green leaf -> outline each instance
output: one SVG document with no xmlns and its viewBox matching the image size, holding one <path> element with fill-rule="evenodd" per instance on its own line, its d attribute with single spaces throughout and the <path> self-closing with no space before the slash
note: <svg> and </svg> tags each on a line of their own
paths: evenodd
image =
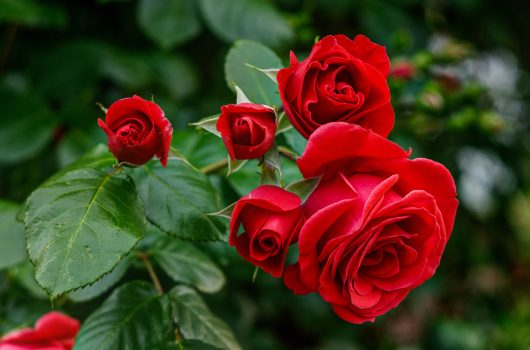
<svg viewBox="0 0 530 350">
<path fill-rule="evenodd" d="M 209 344 L 222 349 L 236 350 L 241 348 L 231 330 L 225 322 L 213 315 L 198 293 L 190 287 L 179 285 L 170 291 L 169 296 L 173 308 L 173 321 L 177 324 L 182 335 L 185 339 L 196 340 Z"/>
<path fill-rule="evenodd" d="M 288 185 L 285 189 L 290 192 L 295 194 L 304 202 L 317 186 L 320 181 L 320 177 L 313 178 L 305 179 L 298 181 L 294 182 Z"/>
<path fill-rule="evenodd" d="M 219 291 L 223 286 L 225 282 L 225 278 L 223 273 L 208 256 L 199 249 L 192 243 L 174 239 L 164 236 L 149 253 L 168 275 L 176 282 L 180 282 L 192 285 L 201 291 L 207 293 L 213 293 Z"/>
<path fill-rule="evenodd" d="M 304 151 L 307 144 L 307 141 L 296 129 L 292 128 L 283 133 L 283 137 L 284 136 L 287 143 L 298 155 L 302 155 Z"/>
<path fill-rule="evenodd" d="M 213 215 L 230 219 L 233 211 L 235 207 L 236 203 L 233 203 L 227 207 L 217 212 L 208 214 L 209 215 Z"/>
<path fill-rule="evenodd" d="M 45 290 L 40 287 L 35 279 L 35 269 L 33 265 L 28 261 L 9 270 L 9 274 L 11 278 L 19 283 L 33 298 L 47 300 L 47 295 Z"/>
<path fill-rule="evenodd" d="M 191 123 L 190 125 L 197 126 L 195 127 L 201 128 L 219 137 L 221 137 L 221 136 L 220 132 L 216 129 L 217 122 L 219 118 L 219 114 L 214 115 L 206 117 L 202 119 L 195 123 Z"/>
<path fill-rule="evenodd" d="M 118 283 L 125 274 L 131 263 L 131 258 L 125 258 L 108 274 L 104 276 L 99 280 L 93 284 L 82 288 L 72 292 L 67 295 L 69 299 L 75 302 L 84 302 L 95 298 L 106 292 L 113 286 Z"/>
<path fill-rule="evenodd" d="M 247 63 L 246 65 L 251 68 L 256 70 L 264 74 L 275 83 L 277 84 L 277 75 L 280 69 L 281 68 L 263 69 L 259 68 Z"/>
<path fill-rule="evenodd" d="M 145 230 L 145 214 L 133 183 L 130 178 L 121 174 L 110 174 L 94 169 L 75 169 L 48 181 L 32 193 L 28 201 L 25 219 L 27 247 L 31 261 L 36 267 L 36 280 L 53 299 L 62 294 L 94 282 L 107 273 L 129 252 L 143 235 Z"/>
<path fill-rule="evenodd" d="M 207 24 L 216 35 L 227 42 L 231 42 L 238 39 L 251 39 L 273 47 L 282 47 L 291 42 L 294 38 L 294 31 L 286 20 L 268 1 L 262 0 L 200 0 L 200 5 L 202 13 Z M 276 68 L 274 67 L 264 67 L 267 68 Z"/>
<path fill-rule="evenodd" d="M 245 103 L 251 103 L 251 102 L 241 88 L 238 87 L 240 86 L 234 85 L 234 88 L 236 92 L 236 104 Z"/>
<path fill-rule="evenodd" d="M 0 163 L 10 164 L 22 161 L 37 154 L 40 151 L 51 141 L 54 129 L 57 123 L 55 119 L 48 110 L 43 101 L 32 95 L 23 95 L 4 89 L 0 89 L 0 104 L 2 107 L 2 118 L 0 118 Z"/>
<path fill-rule="evenodd" d="M 199 79 L 196 71 L 196 67 L 182 56 L 173 54 L 171 56 L 159 54 L 152 57 L 150 61 L 154 71 L 153 75 L 162 88 L 166 91 L 171 98 L 182 100 L 195 92 L 199 85 Z"/>
<path fill-rule="evenodd" d="M 164 232 L 175 237 L 187 240 L 199 241 L 224 240 L 225 235 L 222 223 L 217 219 L 206 214 L 218 210 L 219 197 L 207 176 L 178 159 L 170 158 L 166 168 L 162 167 L 160 163 L 153 161 L 141 167 L 132 170 L 132 175 L 137 185 L 141 197 L 145 205 L 148 220 Z"/>
<path fill-rule="evenodd" d="M 0 200 L 0 270 L 4 269 L 22 262 L 26 259 L 26 255 L 24 231 L 24 225 L 15 219 L 19 209 L 19 205 L 8 201 Z"/>
<path fill-rule="evenodd" d="M 277 131 L 276 133 L 277 135 L 283 133 L 292 129 L 292 126 L 285 113 L 283 111 L 278 118 L 277 123 Z"/>
<path fill-rule="evenodd" d="M 173 134 L 173 139 L 172 144 L 177 149 L 195 166 L 199 168 L 205 166 L 209 165 L 218 161 L 226 159 L 226 149 L 221 139 L 208 134 L 198 133 L 190 128 L 185 130 L 175 130 Z"/>
<path fill-rule="evenodd" d="M 174 0 L 170 1 L 162 0 L 140 0 L 137 9 L 137 15 L 139 24 L 144 33 L 164 49 L 170 49 L 175 46 L 191 39 L 200 33 L 200 24 L 194 0 Z"/>
<path fill-rule="evenodd" d="M 0 22 L 6 22 L 19 23 L 26 26 L 43 27 L 64 27 L 67 23 L 67 16 L 63 9 L 59 7 L 32 0 L 0 0 Z"/>
<path fill-rule="evenodd" d="M 114 291 L 112 295 L 84 322 L 76 338 L 74 350 L 114 350 L 118 349 L 139 350 L 151 349 L 162 343 L 170 342 L 173 328 L 171 320 L 169 303 L 167 298 L 159 295 L 152 285 L 145 282 L 137 281 L 127 284 Z"/>
<path fill-rule="evenodd" d="M 274 52 L 265 46 L 258 43 L 247 40 L 242 40 L 236 42 L 227 54 L 225 62 L 225 75 L 228 86 L 234 90 L 234 85 L 239 86 L 251 102 L 273 106 L 280 106 L 281 102 L 276 84 L 264 74 L 254 68 L 249 67 L 248 64 L 261 69 L 272 69 L 282 67 L 282 62 Z"/>
</svg>

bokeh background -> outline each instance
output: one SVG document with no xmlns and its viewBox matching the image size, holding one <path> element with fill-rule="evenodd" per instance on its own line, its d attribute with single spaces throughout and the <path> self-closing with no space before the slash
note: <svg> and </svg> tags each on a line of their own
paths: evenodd
<svg viewBox="0 0 530 350">
<path fill-rule="evenodd" d="M 373 324 L 351 325 L 339 319 L 317 295 L 293 296 L 280 281 L 262 273 L 252 282 L 253 267 L 222 243 L 204 246 L 224 269 L 229 282 L 220 293 L 205 297 L 212 310 L 230 324 L 245 349 L 464 349 L 530 349 L 530 46 L 528 42 L 530 2 L 523 0 L 499 1 L 489 0 L 141 0 L 135 1 L 0 0 L 0 196 L 3 208 L 0 225 L 18 225 L 8 217 L 42 181 L 105 139 L 96 122 L 103 115 L 95 102 L 108 106 L 116 99 L 134 94 L 153 99 L 162 106 L 175 128 L 174 144 L 197 166 L 204 166 L 226 156 L 221 143 L 214 136 L 199 134 L 187 124 L 217 112 L 221 105 L 235 101 L 224 77 L 224 58 L 234 40 L 248 38 L 273 48 L 287 65 L 289 49 L 304 57 L 317 36 L 340 33 L 353 36 L 359 32 L 386 46 L 395 68 L 390 82 L 397 124 L 390 138 L 407 148 L 412 147 L 414 157 L 427 156 L 445 164 L 455 176 L 461 202 L 455 227 L 436 276 L 410 294 L 400 306 L 380 318 Z M 24 262 L 0 272 L 0 334 L 22 324 L 29 324 L 52 307 L 32 278 L 31 266 Z M 211 176 L 227 205 L 256 185 L 258 176 L 252 177 L 253 168 L 226 180 L 221 172 Z M 104 297 L 79 305 L 63 299 L 61 307 L 82 320 L 102 302 Z M 141 272 L 132 268 L 124 279 L 136 279 Z"/>
</svg>

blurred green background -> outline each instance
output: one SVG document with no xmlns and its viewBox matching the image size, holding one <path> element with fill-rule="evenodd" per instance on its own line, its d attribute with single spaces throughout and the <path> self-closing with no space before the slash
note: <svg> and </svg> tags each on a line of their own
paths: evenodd
<svg viewBox="0 0 530 350">
<path fill-rule="evenodd" d="M 289 49 L 304 57 L 317 36 L 340 33 L 352 36 L 359 32 L 386 46 L 395 67 L 404 64 L 413 67 L 413 76 L 390 77 L 397 124 L 390 138 L 407 148 L 412 147 L 414 157 L 429 157 L 445 164 L 454 173 L 461 202 L 455 227 L 436 276 L 415 291 L 398 307 L 372 324 L 351 325 L 339 319 L 317 295 L 293 296 L 280 281 L 262 273 L 252 282 L 253 267 L 222 243 L 205 246 L 226 272 L 228 283 L 220 293 L 206 297 L 211 309 L 232 326 L 244 349 L 530 349 L 530 46 L 528 41 L 530 4 L 527 0 L 498 1 L 490 0 L 272 0 L 142 0 L 134 1 L 0 0 L 0 193 L 2 212 L 0 224 L 20 228 L 13 218 L 22 202 L 41 182 L 100 142 L 105 142 L 104 134 L 97 128 L 97 118 L 104 116 L 95 103 L 109 104 L 119 98 L 136 94 L 149 99 L 152 95 L 176 128 L 174 145 L 200 167 L 225 157 L 221 141 L 212 136 L 199 134 L 187 124 L 218 111 L 220 106 L 235 100 L 224 78 L 224 58 L 233 41 L 245 37 L 272 47 L 287 64 Z M 32 279 L 31 268 L 25 263 L 0 273 L 0 333 L 32 320 L 51 307 Z M 227 180 L 221 174 L 211 175 L 226 205 L 256 185 L 238 173 Z M 64 309 L 82 319 L 101 303 L 102 298 L 83 304 L 64 303 Z M 134 268 L 125 278 L 135 278 Z"/>
</svg>

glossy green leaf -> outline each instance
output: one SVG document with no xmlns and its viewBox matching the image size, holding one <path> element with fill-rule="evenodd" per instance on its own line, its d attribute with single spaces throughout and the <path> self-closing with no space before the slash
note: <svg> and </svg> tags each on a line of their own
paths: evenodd
<svg viewBox="0 0 530 350">
<path fill-rule="evenodd" d="M 37 154 L 40 151 L 51 141 L 56 121 L 47 108 L 42 100 L 32 95 L 23 95 L 4 89 L 0 89 L 0 104 L 2 107 L 2 118 L 0 118 L 0 163 L 10 164 L 22 161 Z"/>
<path fill-rule="evenodd" d="M 200 24 L 194 0 L 174 0 L 170 1 L 162 0 L 142 0 L 138 3 L 137 12 L 138 22 L 145 34 L 164 49 L 169 49 L 179 44 L 189 40 L 199 34 L 200 30 Z"/>
<path fill-rule="evenodd" d="M 110 174 L 96 169 L 75 169 L 48 181 L 32 193 L 28 201 L 25 219 L 27 246 L 30 258 L 36 268 L 36 278 L 38 283 L 54 298 L 62 294 L 94 282 L 107 273 L 131 250 L 145 232 L 145 214 L 133 183 L 128 176 L 120 174 Z"/>
<path fill-rule="evenodd" d="M 287 143 L 293 151 L 295 151 L 298 155 L 302 155 L 304 151 L 307 144 L 307 141 L 296 129 L 292 128 L 283 133 L 283 135 Z"/>
<path fill-rule="evenodd" d="M 247 40 L 242 40 L 236 42 L 227 54 L 225 62 L 225 76 L 228 86 L 233 89 L 235 84 L 241 89 L 251 102 L 273 106 L 280 106 L 281 102 L 278 91 L 277 85 L 267 76 L 254 68 L 250 68 L 248 64 L 261 69 L 270 69 L 282 67 L 282 62 L 274 52 L 265 46 L 255 42 Z"/>
<path fill-rule="evenodd" d="M 16 216 L 19 209 L 19 205 L 8 201 L 0 200 L 0 270 L 20 263 L 26 259 L 26 255 L 24 231 L 24 225 L 16 220 Z"/>
<path fill-rule="evenodd" d="M 145 206 L 148 220 L 164 232 L 178 238 L 196 241 L 224 240 L 225 235 L 222 223 L 216 218 L 205 215 L 218 210 L 219 200 L 218 195 L 207 177 L 181 160 L 170 157 L 168 161 L 167 168 L 163 168 L 159 162 L 152 161 L 141 167 L 132 170 L 132 175 L 137 185 L 140 195 Z"/>
<path fill-rule="evenodd" d="M 289 43 L 294 39 L 294 31 L 284 17 L 266 0 L 201 0 L 199 1 L 202 12 L 207 24 L 216 35 L 227 42 L 231 42 L 238 39 L 251 39 L 273 47 L 279 47 Z"/>
<path fill-rule="evenodd" d="M 118 349 L 141 350 L 156 348 L 157 345 L 171 341 L 171 337 L 174 337 L 169 304 L 167 298 L 158 294 L 152 285 L 145 282 L 138 281 L 129 283 L 114 291 L 112 295 L 84 322 L 76 339 L 74 350 L 114 350 Z"/>
<path fill-rule="evenodd" d="M 172 305 L 173 313 L 173 321 L 177 324 L 182 335 L 185 339 L 196 340 L 209 344 L 222 349 L 233 350 L 241 349 L 232 331 L 225 322 L 213 314 L 211 312 L 198 293 L 190 287 L 179 285 L 170 291 L 169 296 Z"/>
<path fill-rule="evenodd" d="M 181 282 L 192 285 L 203 292 L 212 293 L 219 291 L 223 286 L 225 282 L 225 278 L 223 273 L 210 258 L 192 243 L 174 239 L 166 236 L 161 239 L 149 253 L 165 272 L 176 282 Z"/>
<path fill-rule="evenodd" d="M 131 262 L 131 258 L 125 258 L 108 274 L 104 276 L 99 280 L 93 284 L 74 291 L 69 293 L 68 296 L 69 299 L 75 302 L 82 302 L 90 300 L 97 297 L 106 292 L 112 287 L 120 281 L 127 271 L 129 267 Z"/>
</svg>

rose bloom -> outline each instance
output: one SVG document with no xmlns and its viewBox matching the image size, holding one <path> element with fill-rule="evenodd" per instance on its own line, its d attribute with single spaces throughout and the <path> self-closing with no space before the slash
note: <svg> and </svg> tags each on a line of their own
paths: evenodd
<svg viewBox="0 0 530 350">
<path fill-rule="evenodd" d="M 241 103 L 225 105 L 221 107 L 221 114 L 216 125 L 217 129 L 220 133 L 231 159 L 251 159 L 261 157 L 273 146 L 276 129 L 276 117 L 273 109 L 262 105 L 250 103 Z"/>
<path fill-rule="evenodd" d="M 307 139 L 319 126 L 332 122 L 340 121 L 360 125 L 386 137 L 394 126 L 394 113 L 390 101 L 390 92 L 386 81 L 390 68 L 390 62 L 384 47 L 372 42 L 365 36 L 357 35 L 353 41 L 344 35 L 335 35 L 325 37 L 314 45 L 308 57 L 300 63 L 292 51 L 290 67 L 279 70 L 277 77 L 280 95 L 287 116 L 294 127 Z"/>
<path fill-rule="evenodd" d="M 163 110 L 156 104 L 146 100 L 138 96 L 121 99 L 113 103 L 109 108 L 106 114 L 105 122 L 99 118 L 98 125 L 106 134 L 108 138 L 108 145 L 109 149 L 120 162 L 124 162 L 136 165 L 141 165 L 146 163 L 156 155 L 160 160 L 163 166 L 166 167 L 172 136 L 172 127 L 169 121 L 165 118 Z"/>
<path fill-rule="evenodd" d="M 275 277 L 282 277 L 287 251 L 291 244 L 296 242 L 303 220 L 300 197 L 277 186 L 267 185 L 262 185 L 243 197 L 236 203 L 231 217 L 229 242 L 230 246 L 235 246 L 240 255 L 248 261 Z M 244 233 L 239 233 L 240 225 L 243 225 Z"/>
<path fill-rule="evenodd" d="M 304 177 L 322 176 L 320 183 L 304 204 L 304 214 L 308 218 L 300 233 L 298 243 L 300 253 L 298 263 L 287 268 L 284 277 L 286 285 L 298 294 L 317 292 L 330 304 L 338 316 L 352 323 L 371 321 L 399 304 L 411 290 L 424 282 L 434 274 L 452 230 L 458 204 L 454 181 L 450 173 L 443 165 L 428 159 L 408 159 L 409 154 L 396 144 L 370 131 L 355 125 L 343 123 L 330 123 L 316 131 L 310 138 L 306 149 L 298 163 Z"/>
<path fill-rule="evenodd" d="M 409 80 L 413 78 L 416 74 L 416 70 L 414 65 L 412 62 L 408 61 L 400 61 L 392 65 L 392 70 L 391 68 L 390 76 L 396 79 L 405 80 Z"/>
<path fill-rule="evenodd" d="M 69 350 L 73 348 L 75 338 L 79 330 L 80 326 L 78 321 L 63 314 L 58 312 L 49 312 L 38 320 L 33 329 L 23 329 L 11 332 L 0 339 L 0 350 Z"/>
</svg>

